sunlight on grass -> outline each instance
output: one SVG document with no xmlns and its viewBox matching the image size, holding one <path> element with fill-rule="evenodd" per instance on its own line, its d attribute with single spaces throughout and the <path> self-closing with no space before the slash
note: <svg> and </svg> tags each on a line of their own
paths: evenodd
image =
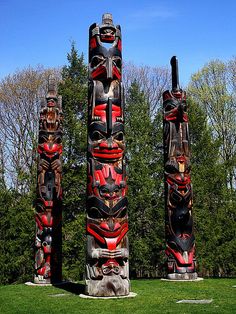
<svg viewBox="0 0 236 314">
<path fill-rule="evenodd" d="M 0 314 L 11 313 L 63 313 L 67 314 L 74 313 L 123 313 L 204 313 L 236 313 L 236 304 L 235 291 L 236 279 L 205 279 L 204 281 L 196 282 L 167 282 L 159 280 L 135 280 L 131 282 L 133 292 L 137 293 L 136 298 L 124 299 L 97 300 L 85 299 L 79 297 L 82 286 L 81 284 L 69 286 L 53 287 L 47 287 L 27 286 L 22 284 L 16 285 L 0 286 Z M 191 304 L 183 303 L 177 304 L 176 302 L 183 299 L 188 300 L 196 300 L 213 299 L 212 303 L 208 304 Z"/>
</svg>

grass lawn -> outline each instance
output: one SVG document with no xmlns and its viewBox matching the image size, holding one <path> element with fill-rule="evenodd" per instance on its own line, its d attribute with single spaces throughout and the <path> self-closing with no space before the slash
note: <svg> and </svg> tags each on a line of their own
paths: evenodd
<svg viewBox="0 0 236 314">
<path fill-rule="evenodd" d="M 0 286 L 0 313 L 25 313 L 29 314 L 38 313 L 61 313 L 65 314 L 76 313 L 87 313 L 94 314 L 111 313 L 123 314 L 127 313 L 131 314 L 136 313 L 224 313 L 236 313 L 236 286 L 236 279 L 205 279 L 204 281 L 194 282 L 172 282 L 157 280 L 134 280 L 131 282 L 132 286 L 132 291 L 137 293 L 136 298 L 102 300 L 86 299 L 79 298 L 83 284 L 70 284 L 59 287 L 49 287 L 27 286 L 23 284 L 3 286 Z M 212 304 L 177 304 L 176 302 L 182 299 L 213 299 Z M 58 294 L 63 294 L 60 296 L 55 296 Z"/>
</svg>

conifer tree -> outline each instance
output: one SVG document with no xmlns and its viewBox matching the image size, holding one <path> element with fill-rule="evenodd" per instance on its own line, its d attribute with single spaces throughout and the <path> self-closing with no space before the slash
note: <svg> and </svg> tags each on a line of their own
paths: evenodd
<svg viewBox="0 0 236 314">
<path fill-rule="evenodd" d="M 64 216 L 63 239 L 64 275 L 67 279 L 76 280 L 81 279 L 84 269 L 84 263 L 85 223 L 84 219 L 85 207 L 86 185 L 86 150 L 87 146 L 86 133 L 87 99 L 87 67 L 85 64 L 83 54 L 79 55 L 74 43 L 72 41 L 71 50 L 67 57 L 68 61 L 68 65 L 64 66 L 62 72 L 62 82 L 59 87 L 59 94 L 62 95 L 63 110 L 64 116 L 63 127 L 64 133 L 63 138 L 64 142 L 63 155 L 63 198 L 64 202 L 63 211 Z"/>
<path fill-rule="evenodd" d="M 138 84 L 133 82 L 128 92 L 126 115 L 126 133 L 128 177 L 129 223 L 130 229 L 129 233 L 131 258 L 130 259 L 131 275 L 140 277 L 153 275 L 159 260 L 161 230 L 160 226 L 162 213 L 162 207 L 159 207 L 159 202 L 157 198 L 158 192 L 158 187 L 156 175 L 158 158 L 154 149 L 154 126 L 149 114 L 149 105 L 144 95 L 140 90 Z"/>
</svg>

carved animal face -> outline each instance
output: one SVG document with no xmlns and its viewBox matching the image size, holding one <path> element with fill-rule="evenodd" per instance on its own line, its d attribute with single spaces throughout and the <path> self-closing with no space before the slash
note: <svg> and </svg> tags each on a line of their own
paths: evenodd
<svg viewBox="0 0 236 314">
<path fill-rule="evenodd" d="M 121 79 L 121 61 L 122 63 L 121 54 L 121 46 L 120 29 L 116 28 L 112 25 L 103 25 L 100 27 L 96 24 L 91 27 L 90 31 L 89 50 L 89 66 L 91 77 L 95 80 L 97 79 L 107 80 Z M 110 43 L 112 47 L 106 48 L 102 43 Z"/>
<path fill-rule="evenodd" d="M 164 110 L 164 120 L 173 122 L 177 121 L 182 122 L 187 122 L 188 118 L 186 112 L 187 108 L 186 103 L 186 93 L 184 92 L 179 91 L 175 93 L 169 91 L 165 91 L 163 95 L 164 104 L 163 102 Z"/>
</svg>

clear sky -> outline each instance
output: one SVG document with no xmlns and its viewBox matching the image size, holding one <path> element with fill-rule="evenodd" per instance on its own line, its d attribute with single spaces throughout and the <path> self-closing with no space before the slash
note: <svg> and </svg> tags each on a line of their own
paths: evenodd
<svg viewBox="0 0 236 314">
<path fill-rule="evenodd" d="M 88 0 L 0 0 L 0 78 L 19 69 L 29 65 L 34 66 L 40 63 L 46 67 L 54 67 L 63 65 L 67 62 L 66 56 L 70 49 L 71 41 L 75 40 L 79 52 L 84 52 L 87 59 L 88 33 L 88 26 L 94 22 L 101 22 L 102 13 L 109 12 L 113 14 L 114 24 L 121 24 L 123 39 L 123 60 L 132 61 L 136 64 L 147 64 L 153 66 L 164 66 L 169 65 L 169 61 L 172 55 L 177 55 L 179 60 L 180 80 L 184 86 L 189 81 L 191 74 L 201 68 L 204 64 L 213 59 L 229 60 L 236 55 L 236 0 L 230 0 L 194 0 L 168 0 L 164 1 L 146 0 Z"/>
</svg>

